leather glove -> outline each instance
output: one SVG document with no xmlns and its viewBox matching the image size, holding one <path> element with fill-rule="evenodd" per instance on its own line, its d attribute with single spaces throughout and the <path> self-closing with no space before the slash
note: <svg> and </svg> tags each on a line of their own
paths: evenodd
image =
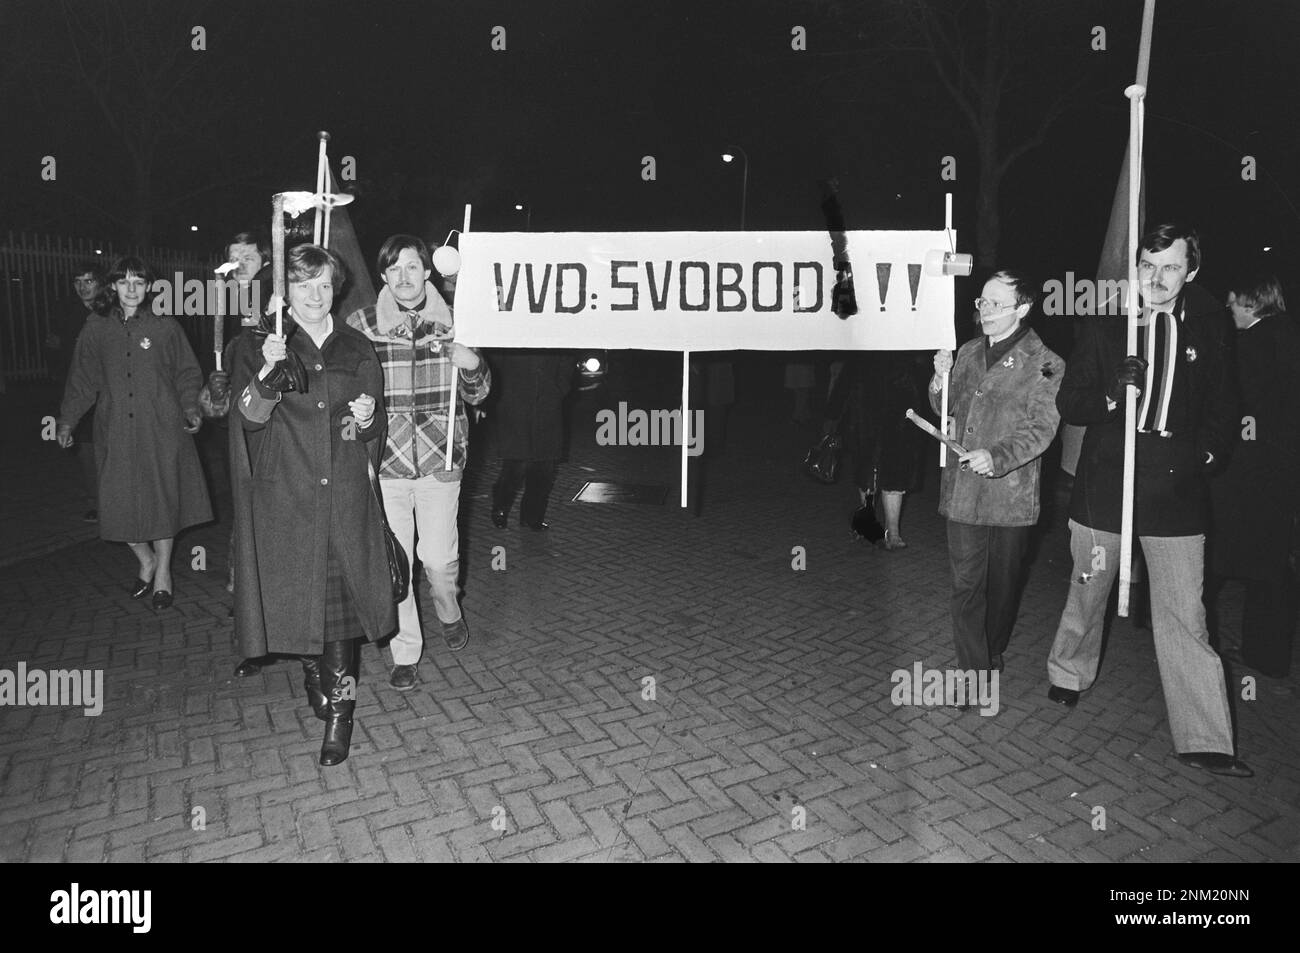
<svg viewBox="0 0 1300 953">
<path fill-rule="evenodd" d="M 209 376 L 208 383 L 211 399 L 216 404 L 221 404 L 229 393 L 229 374 L 224 371 L 213 371 Z"/>
<path fill-rule="evenodd" d="M 292 391 L 307 394 L 307 372 L 298 355 L 290 348 L 285 358 L 275 364 L 272 370 L 261 382 L 269 389 L 281 393 Z M 274 324 L 264 315 L 259 326 L 250 330 L 256 336 L 263 339 L 274 331 Z M 285 333 L 286 341 L 290 340 L 297 329 L 297 325 L 286 320 Z"/>
<path fill-rule="evenodd" d="M 1118 404 L 1124 401 L 1124 388 L 1132 385 L 1140 395 L 1144 387 L 1148 361 L 1134 355 L 1128 355 L 1116 367 L 1106 395 Z"/>
<path fill-rule="evenodd" d="M 277 363 L 262 382 L 267 388 L 279 392 L 296 391 L 303 394 L 307 393 L 307 376 L 305 368 L 297 354 L 289 350 L 285 359 Z"/>
</svg>

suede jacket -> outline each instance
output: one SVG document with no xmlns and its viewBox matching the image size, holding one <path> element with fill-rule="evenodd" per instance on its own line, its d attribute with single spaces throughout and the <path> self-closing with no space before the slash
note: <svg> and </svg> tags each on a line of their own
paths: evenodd
<svg viewBox="0 0 1300 953">
<path fill-rule="evenodd" d="M 942 475 L 939 513 L 954 522 L 995 526 L 1036 525 L 1040 514 L 1040 459 L 1057 432 L 1060 417 L 1055 398 L 1065 371 L 1065 363 L 1031 329 L 999 360 L 985 370 L 985 336 L 979 336 L 960 347 L 950 377 L 950 415 L 953 421 L 952 436 L 968 450 L 987 449 L 992 457 L 994 474 L 987 478 L 960 468 L 951 453 Z M 930 391 L 930 403 L 937 413 L 940 408 L 940 394 Z"/>
</svg>

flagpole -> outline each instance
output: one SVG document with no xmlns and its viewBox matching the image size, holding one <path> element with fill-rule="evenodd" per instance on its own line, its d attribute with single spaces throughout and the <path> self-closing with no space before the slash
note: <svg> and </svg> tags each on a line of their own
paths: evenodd
<svg viewBox="0 0 1300 953">
<path fill-rule="evenodd" d="M 451 367 L 451 381 L 447 428 L 447 438 L 445 450 L 445 470 L 452 470 L 453 441 L 456 417 L 456 409 L 458 382 L 458 367 L 452 362 Z M 463 222 L 462 235 L 470 231 L 471 212 L 472 206 L 466 203 Z"/>
<path fill-rule="evenodd" d="M 316 187 L 315 191 L 318 197 L 326 191 L 326 170 L 327 166 L 326 149 L 326 144 L 329 138 L 328 132 L 322 131 L 318 134 L 319 143 L 318 150 L 318 165 L 316 177 Z M 315 217 L 313 243 L 321 246 L 322 240 L 323 210 L 317 208 Z"/>
<path fill-rule="evenodd" d="M 1145 0 L 1136 82 L 1124 91 L 1130 102 L 1129 158 L 1128 275 L 1126 355 L 1136 355 L 1139 317 L 1139 293 L 1137 260 L 1139 236 L 1139 196 L 1142 168 L 1142 140 L 1146 86 L 1148 76 L 1155 0 Z M 1128 618 L 1131 580 L 1136 434 L 1136 390 L 1125 386 L 1125 436 L 1122 493 L 1119 586 L 1117 611 L 1120 616 Z"/>
<path fill-rule="evenodd" d="M 951 438 L 956 436 L 949 432 L 948 419 L 949 391 L 950 372 L 944 371 L 941 382 L 940 430 Z M 952 193 L 945 193 L 945 231 L 948 236 L 951 250 L 955 251 L 952 242 Z M 947 447 L 940 441 L 939 452 L 939 467 L 946 468 L 946 459 Z"/>
<path fill-rule="evenodd" d="M 680 465 L 681 475 L 681 507 L 685 509 L 688 505 L 688 465 L 687 438 L 689 423 L 689 368 L 690 350 L 685 350 L 682 354 L 682 424 L 681 428 L 682 440 Z"/>
</svg>

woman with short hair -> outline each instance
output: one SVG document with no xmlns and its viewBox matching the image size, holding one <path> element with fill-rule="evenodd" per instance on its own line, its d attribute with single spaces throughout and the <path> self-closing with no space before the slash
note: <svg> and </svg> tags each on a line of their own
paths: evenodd
<svg viewBox="0 0 1300 953">
<path fill-rule="evenodd" d="M 97 464 L 101 539 L 126 542 L 140 563 L 137 578 L 128 588 L 133 599 L 152 594 L 152 608 L 165 609 L 173 604 L 171 561 L 174 538 L 181 529 L 212 520 L 211 508 L 193 438 L 201 423 L 198 395 L 202 380 L 197 361 L 180 325 L 172 318 L 155 315 L 149 305 L 154 289 L 154 273 L 141 259 L 129 256 L 114 262 L 77 342 L 60 413 L 57 436 L 60 447 L 71 447 L 75 425 L 92 406 L 96 408 L 94 431 Z"/>
<path fill-rule="evenodd" d="M 382 368 L 366 337 L 332 315 L 333 299 L 345 280 L 342 264 L 333 252 L 315 245 L 299 245 L 286 255 L 286 335 L 268 334 L 259 352 L 250 347 L 238 348 L 231 383 L 244 440 L 231 440 L 236 527 L 236 635 L 242 656 L 255 659 L 271 653 L 301 656 L 307 694 L 316 715 L 327 723 L 319 761 L 327 767 L 344 761 L 349 752 L 359 670 L 358 639 L 381 640 L 397 629 L 380 505 L 371 481 L 385 433 Z"/>
</svg>

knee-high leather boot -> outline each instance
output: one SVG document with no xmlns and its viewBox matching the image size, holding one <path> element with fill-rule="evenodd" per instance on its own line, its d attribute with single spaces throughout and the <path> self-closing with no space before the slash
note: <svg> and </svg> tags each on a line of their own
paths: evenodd
<svg viewBox="0 0 1300 953">
<path fill-rule="evenodd" d="M 343 762 L 348 756 L 352 730 L 359 669 L 356 640 L 326 642 L 324 652 L 320 658 L 321 685 L 326 698 L 325 732 L 320 757 L 320 765 L 333 766 Z"/>
<path fill-rule="evenodd" d="M 304 689 L 308 700 L 316 717 L 321 720 L 325 720 L 327 716 L 327 700 L 322 688 L 319 656 L 301 656 L 301 661 L 304 678 Z"/>
</svg>

